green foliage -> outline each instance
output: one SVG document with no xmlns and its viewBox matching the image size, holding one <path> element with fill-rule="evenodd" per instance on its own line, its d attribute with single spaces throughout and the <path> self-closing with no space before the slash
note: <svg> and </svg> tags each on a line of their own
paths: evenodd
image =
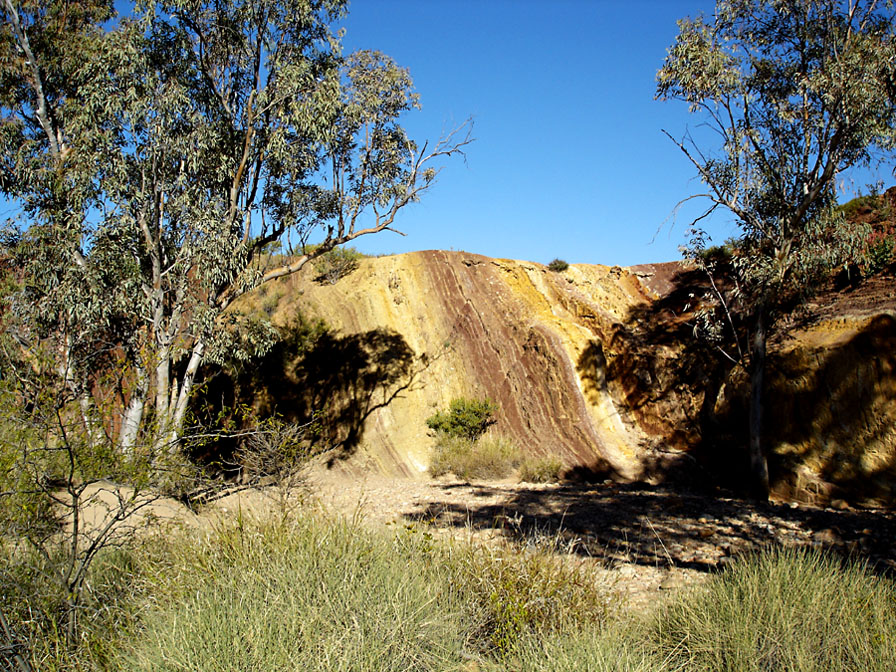
<svg viewBox="0 0 896 672">
<path fill-rule="evenodd" d="M 601 578 L 593 565 L 566 554 L 555 537 L 537 539 L 524 553 L 511 546 L 478 544 L 472 543 L 448 548 L 449 554 L 441 558 L 445 564 L 445 577 L 455 588 L 467 610 L 469 621 L 468 628 L 478 649 L 505 659 L 526 640 L 543 641 L 550 638 L 573 636 L 576 632 L 598 630 L 609 620 L 616 598 L 606 579 Z"/>
<path fill-rule="evenodd" d="M 505 666 L 501 670 L 511 669 L 529 672 L 673 672 L 659 660 L 651 660 L 643 654 L 641 648 L 642 642 L 621 628 L 606 630 L 582 630 L 570 635 L 541 638 L 524 638 L 516 644 L 508 658 L 513 667 Z"/>
<path fill-rule="evenodd" d="M 569 636 L 574 630 L 598 628 L 607 620 L 614 594 L 586 562 L 556 555 L 559 549 L 549 541 L 523 553 L 509 546 L 496 548 L 469 541 L 440 542 L 425 526 L 409 525 L 392 534 L 368 531 L 354 523 L 328 521 L 306 513 L 300 517 L 261 522 L 244 519 L 224 523 L 206 538 L 172 534 L 148 547 L 150 563 L 141 568 L 135 583 L 146 601 L 145 619 L 118 661 L 122 669 L 166 670 L 170 669 L 437 670 L 468 669 L 471 663 L 489 669 L 491 659 L 503 660 L 518 645 L 530 638 Z"/>
<path fill-rule="evenodd" d="M 893 213 L 889 200 L 876 193 L 871 193 L 852 200 L 836 208 L 846 221 L 844 225 L 852 227 L 865 235 L 865 243 L 859 266 L 864 277 L 871 276 L 892 264 L 896 255 L 896 230 L 892 221 Z M 866 222 L 865 226 L 858 225 L 858 221 Z"/>
<path fill-rule="evenodd" d="M 865 255 L 864 274 L 870 276 L 891 265 L 896 257 L 896 237 L 892 233 L 880 232 L 871 235 L 867 243 L 867 247 Z"/>
<path fill-rule="evenodd" d="M 548 264 L 547 268 L 554 272 L 562 272 L 568 269 L 569 265 L 567 262 L 558 258 L 555 258 Z"/>
<path fill-rule="evenodd" d="M 843 204 L 837 206 L 837 210 L 848 220 L 854 220 L 863 215 L 874 215 L 878 219 L 886 217 L 889 213 L 889 208 L 885 200 L 878 194 L 867 194 L 855 198 Z"/>
<path fill-rule="evenodd" d="M 317 275 L 315 279 L 319 283 L 333 284 L 356 270 L 361 259 L 367 256 L 353 247 L 342 247 L 334 248 L 315 258 L 313 263 Z"/>
<path fill-rule="evenodd" d="M 841 4 L 830 0 L 813 0 L 807 3 L 718 0 L 713 23 L 702 17 L 680 21 L 680 34 L 658 75 L 657 97 L 687 101 L 692 112 L 702 112 L 727 143 L 711 158 L 688 138 L 678 144 L 695 165 L 708 188 L 709 212 L 720 207 L 732 211 L 742 229 L 741 253 L 734 267 L 742 310 L 785 302 L 793 292 L 809 291 L 820 273 L 855 255 L 858 240 L 836 222 L 842 214 L 860 206 L 859 202 L 836 212 L 834 176 L 851 166 L 867 164 L 875 147 L 889 151 L 896 142 L 896 101 L 885 91 L 895 69 L 888 56 L 892 35 L 891 9 L 860 1 L 853 14 L 845 14 Z M 696 235 L 691 256 L 703 255 L 705 238 Z"/>
<path fill-rule="evenodd" d="M 563 465 L 562 461 L 559 457 L 552 455 L 538 457 L 527 457 L 522 459 L 518 471 L 519 480 L 523 482 L 540 483 L 556 482 L 560 480 L 563 469 Z"/>
<path fill-rule="evenodd" d="M 823 285 L 819 282 L 845 263 L 860 258 L 865 241 L 862 232 L 842 224 L 843 214 L 836 209 L 836 176 L 852 167 L 869 165 L 877 152 L 890 153 L 896 146 L 896 97 L 892 93 L 896 70 L 891 51 L 896 34 L 895 5 L 868 0 L 845 4 L 837 0 L 717 0 L 714 16 L 683 19 L 679 23 L 679 34 L 657 75 L 657 98 L 684 102 L 714 133 L 698 136 L 686 132 L 676 143 L 696 169 L 705 186 L 706 209 L 690 223 L 690 242 L 683 252 L 697 267 L 708 271 L 711 287 L 701 299 L 707 331 L 729 360 L 749 366 L 751 376 L 749 456 L 756 496 L 768 495 L 768 472 L 762 449 L 762 391 L 768 335 L 778 316 Z M 699 223 L 719 208 L 731 212 L 741 230 L 737 253 L 725 273 L 730 281 L 723 286 L 715 282 L 714 269 L 704 253 L 709 238 Z M 717 138 L 718 147 L 701 146 L 696 138 Z"/>
<path fill-rule="evenodd" d="M 692 112 L 701 112 L 725 142 L 717 154 L 699 150 L 689 136 L 678 145 L 693 162 L 708 188 L 709 211 L 722 207 L 734 213 L 742 230 L 738 260 L 734 267 L 738 295 L 724 299 L 740 313 L 787 302 L 794 293 L 810 291 L 819 275 L 845 259 L 854 259 L 860 240 L 837 222 L 834 176 L 851 166 L 867 164 L 874 147 L 888 151 L 896 142 L 896 101 L 887 91 L 895 68 L 888 55 L 893 35 L 892 9 L 860 1 L 854 13 L 846 14 L 841 4 L 832 0 L 770 3 L 759 0 L 740 2 L 719 0 L 712 23 L 703 17 L 680 21 L 680 34 L 658 74 L 657 97 L 687 102 Z M 698 258 L 705 247 L 704 236 L 695 235 L 691 255 Z"/>
<path fill-rule="evenodd" d="M 498 410 L 498 406 L 488 399 L 455 398 L 451 401 L 448 411 L 440 411 L 430 417 L 426 421 L 427 426 L 438 433 L 444 434 L 450 437 L 461 437 L 476 441 L 495 421 L 493 416 Z"/>
<path fill-rule="evenodd" d="M 106 425 L 123 447 L 142 440 L 177 450 L 197 370 L 204 361 L 220 362 L 236 353 L 250 359 L 273 345 L 265 320 L 240 320 L 226 310 L 237 298 L 263 284 L 299 271 L 306 263 L 358 237 L 391 229 L 398 212 L 423 194 L 435 181 L 433 163 L 460 150 L 470 139 L 465 124 L 423 152 L 398 123 L 401 116 L 419 105 L 408 71 L 374 50 L 343 55 L 339 37 L 329 26 L 346 12 L 345 0 L 240 0 L 224 4 L 210 0 L 124 3 L 131 13 L 113 22 L 111 2 L 49 2 L 0 4 L 0 193 L 20 206 L 20 224 L 11 255 L 24 286 L 3 300 L 20 315 L 26 340 L 56 340 L 56 351 L 117 352 L 108 368 L 128 371 L 125 396 L 132 405 L 129 420 Z M 89 381 L 98 364 L 83 357 L 56 365 L 71 369 L 70 387 L 102 395 Z M 309 255 L 295 250 L 313 238 L 319 243 Z M 332 258 L 350 263 L 347 251 Z"/>
<path fill-rule="evenodd" d="M 435 477 L 451 473 L 462 479 L 484 480 L 506 477 L 516 468 L 520 460 L 519 450 L 510 440 L 503 437 L 488 434 L 477 439 L 471 439 L 465 436 L 454 436 L 444 433 L 438 433 L 431 457 L 429 469 L 430 474 Z"/>
<path fill-rule="evenodd" d="M 729 670 L 733 672 L 770 672 L 790 670 L 814 672 L 893 669 L 896 664 L 896 592 L 891 582 L 874 576 L 868 569 L 852 563 L 844 565 L 837 559 L 814 551 L 771 551 L 743 560 L 710 581 L 704 589 L 680 596 L 656 615 L 648 635 L 654 659 L 666 661 L 664 669 L 680 671 Z"/>
<path fill-rule="evenodd" d="M 67 559 L 57 552 L 42 558 L 36 549 L 7 543 L 0 543 L 0 611 L 5 617 L 19 644 L 18 651 L 35 671 L 53 672 L 116 669 L 115 660 L 129 630 L 136 623 L 138 609 L 129 585 L 136 570 L 133 550 L 109 547 L 103 549 L 89 568 L 86 583 L 90 588 L 77 606 L 82 613 L 77 640 L 72 641 L 66 634 L 70 606 L 55 580 L 61 573 L 60 567 Z M 4 667 L 9 652 L 0 649 L 0 669 L 19 670 L 9 661 L 9 667 Z"/>
<path fill-rule="evenodd" d="M 144 1 L 114 4 L 103 0 L 0 3 L 0 195 L 18 208 L 15 227 L 0 230 L 0 321 L 0 467 L 0 523 L 12 546 L 38 549 L 32 560 L 63 558 L 31 569 L 49 574 L 63 606 L 67 643 L 77 641 L 91 567 L 105 547 L 129 543 L 135 514 L 164 489 L 188 492 L 192 473 L 183 449 L 201 440 L 185 422 L 201 364 L 252 360 L 274 346 L 276 332 L 267 318 L 277 305 L 272 297 L 255 316 L 227 310 L 241 295 L 301 269 L 309 261 L 359 236 L 391 229 L 397 213 L 433 185 L 436 162 L 461 150 L 470 139 L 467 123 L 433 145 L 418 148 L 398 122 L 401 116 L 419 105 L 410 75 L 385 55 L 370 51 L 346 55 L 330 24 L 345 15 L 345 0 Z M 320 242 L 313 254 L 296 254 L 290 243 Z M 272 446 L 296 448 L 282 428 Z M 262 473 L 269 472 L 269 456 L 255 452 Z M 92 506 L 100 519 L 87 522 L 82 513 Z M 131 12 L 114 21 L 116 6 Z"/>
<path fill-rule="evenodd" d="M 738 241 L 732 238 L 727 240 L 721 245 L 715 245 L 695 248 L 694 252 L 700 260 L 701 264 L 708 268 L 714 269 L 724 267 L 731 263 L 738 251 Z"/>
<path fill-rule="evenodd" d="M 0 547 L 0 604 L 13 616 L 17 631 L 30 637 L 34 670 L 244 670 L 249 669 L 318 670 L 491 670 L 645 672 L 731 671 L 884 672 L 896 664 L 896 586 L 865 567 L 813 551 L 771 551 L 743 557 L 702 585 L 674 594 L 643 616 L 621 608 L 613 585 L 593 560 L 576 555 L 559 537 L 535 535 L 526 549 L 493 541 L 443 540 L 424 524 L 408 524 L 390 533 L 306 512 L 256 521 L 239 515 L 202 530 L 160 530 L 126 551 L 107 549 L 90 570 L 91 592 L 82 636 L 70 647 L 55 620 L 57 592 L 45 591 L 47 577 L 35 572 L 6 546 Z"/>
<path fill-rule="evenodd" d="M 506 477 L 519 463 L 519 450 L 509 439 L 494 435 L 483 435 L 490 425 L 495 424 L 494 414 L 498 409 L 497 405 L 488 399 L 455 398 L 451 401 L 448 411 L 440 411 L 428 418 L 426 424 L 436 435 L 436 444 L 432 453 L 429 470 L 432 476 L 439 476 L 450 472 L 463 479 L 485 479 Z"/>
</svg>

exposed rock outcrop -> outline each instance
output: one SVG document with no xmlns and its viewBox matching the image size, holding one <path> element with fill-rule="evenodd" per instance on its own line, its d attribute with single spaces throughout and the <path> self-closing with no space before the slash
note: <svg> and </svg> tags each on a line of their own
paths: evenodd
<svg viewBox="0 0 896 672">
<path fill-rule="evenodd" d="M 714 352 L 695 345 L 691 323 L 696 277 L 673 263 L 626 268 L 578 265 L 556 274 L 540 264 L 487 258 L 469 253 L 431 251 L 363 260 L 353 273 L 333 284 L 315 283 L 311 272 L 284 280 L 264 291 L 278 299 L 270 308 L 275 322 L 286 324 L 296 313 L 321 318 L 343 338 L 380 334 L 378 354 L 384 366 L 392 355 L 403 357 L 401 370 L 381 386 L 371 385 L 358 414 L 352 459 L 389 474 L 424 474 L 432 444 L 425 419 L 457 396 L 489 397 L 501 406 L 495 430 L 510 437 L 528 454 L 560 456 L 569 470 L 629 479 L 666 477 L 679 465 L 703 464 L 714 474 L 739 474 L 743 377 L 738 370 L 722 373 Z M 777 456 L 772 459 L 778 493 L 821 498 L 847 492 L 855 500 L 869 478 L 877 485 L 865 495 L 889 500 L 893 496 L 896 404 L 896 298 L 891 294 L 858 315 L 829 308 L 779 340 L 773 349 L 768 432 Z"/>
</svg>

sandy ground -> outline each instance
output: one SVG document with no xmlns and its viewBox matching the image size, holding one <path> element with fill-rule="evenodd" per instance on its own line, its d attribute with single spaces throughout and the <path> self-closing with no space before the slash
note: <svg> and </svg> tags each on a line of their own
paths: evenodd
<svg viewBox="0 0 896 672">
<path fill-rule="evenodd" d="M 452 480 L 409 480 L 371 475 L 360 477 L 318 468 L 307 480 L 311 500 L 325 511 L 356 517 L 370 525 L 401 524 L 425 525 L 435 533 L 456 537 L 469 537 L 524 546 L 549 539 L 578 561 L 592 562 L 613 581 L 631 607 L 651 605 L 665 592 L 702 582 L 742 554 L 773 546 L 809 546 L 857 557 L 884 573 L 896 571 L 896 552 L 892 544 L 896 530 L 896 517 L 890 511 L 824 508 L 781 502 L 757 503 L 737 499 L 718 492 L 686 491 L 641 483 L 561 484 L 539 485 L 505 481 L 474 483 Z"/>
</svg>

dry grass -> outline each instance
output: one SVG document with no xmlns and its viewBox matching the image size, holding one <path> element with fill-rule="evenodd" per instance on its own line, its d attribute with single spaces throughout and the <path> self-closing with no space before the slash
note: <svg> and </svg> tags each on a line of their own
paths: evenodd
<svg viewBox="0 0 896 672">
<path fill-rule="evenodd" d="M 509 476 L 520 462 L 520 454 L 518 449 L 509 439 L 493 434 L 487 434 L 478 439 L 472 439 L 460 436 L 451 436 L 445 433 L 438 433 L 436 440 L 436 445 L 433 451 L 429 471 L 432 476 L 440 476 L 451 472 L 461 479 L 474 480 L 498 479 Z"/>
<path fill-rule="evenodd" d="M 540 483 L 550 483 L 559 481 L 563 470 L 563 464 L 559 457 L 551 455 L 540 457 L 525 457 L 521 462 L 518 471 L 518 477 L 521 482 Z"/>
</svg>

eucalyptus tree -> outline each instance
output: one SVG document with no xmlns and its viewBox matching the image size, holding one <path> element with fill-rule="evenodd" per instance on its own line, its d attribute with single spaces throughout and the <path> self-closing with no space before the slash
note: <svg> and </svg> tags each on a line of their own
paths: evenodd
<svg viewBox="0 0 896 672">
<path fill-rule="evenodd" d="M 767 464 L 762 445 L 762 394 L 768 333 L 780 311 L 793 297 L 813 291 L 824 271 L 856 250 L 856 231 L 849 231 L 835 214 L 837 176 L 852 167 L 866 165 L 896 145 L 896 30 L 892 2 L 875 0 L 718 0 L 714 17 L 681 20 L 678 36 L 658 74 L 657 98 L 685 101 L 712 132 L 695 139 L 689 132 L 675 142 L 695 166 L 706 188 L 707 210 L 693 224 L 692 257 L 699 260 L 707 240 L 698 222 L 719 207 L 731 212 L 741 230 L 731 266 L 733 289 L 716 291 L 717 326 L 747 327 L 748 343 L 737 343 L 738 354 L 731 357 L 748 364 L 750 372 L 750 462 L 756 494 L 767 497 L 769 486 Z"/>
<path fill-rule="evenodd" d="M 470 124 L 463 124 L 431 145 L 412 142 L 400 124 L 402 115 L 419 105 L 409 74 L 382 53 L 366 51 L 345 56 L 331 25 L 345 13 L 345 0 L 138 0 L 130 16 L 115 17 L 111 0 L 65 1 L 2 0 L 0 43 L 0 190 L 23 207 L 11 250 L 24 288 L 7 300 L 18 318 L 19 343 L 54 342 L 57 370 L 71 392 L 89 440 L 111 440 L 125 453 L 140 445 L 157 455 L 177 448 L 199 365 L 232 352 L 262 351 L 270 342 L 270 330 L 259 324 L 242 324 L 230 307 L 237 298 L 264 283 L 299 271 L 310 260 L 361 236 L 394 229 L 397 214 L 432 185 L 442 159 L 463 150 L 470 139 Z M 276 241 L 286 253 L 276 256 L 264 253 Z M 97 384 L 100 369 L 108 378 Z"/>
</svg>

